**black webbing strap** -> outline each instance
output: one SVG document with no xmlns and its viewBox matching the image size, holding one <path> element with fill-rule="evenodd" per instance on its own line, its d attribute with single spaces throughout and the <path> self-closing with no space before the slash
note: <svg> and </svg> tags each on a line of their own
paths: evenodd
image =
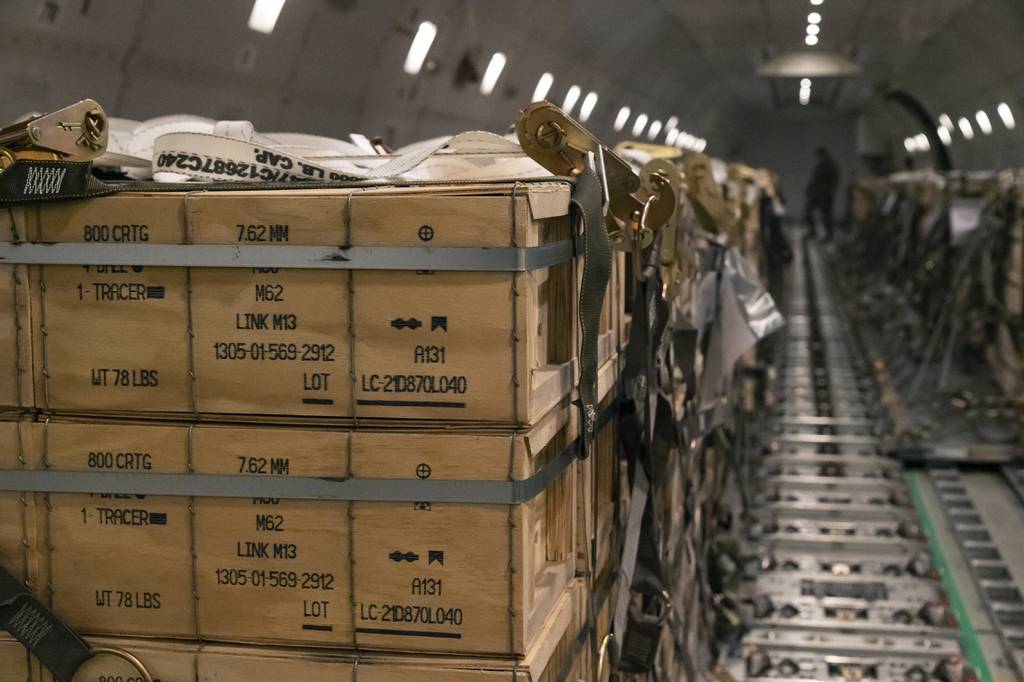
<svg viewBox="0 0 1024 682">
<path fill-rule="evenodd" d="M 0 567 L 0 628 L 5 629 L 28 649 L 53 675 L 57 682 L 71 682 L 78 670 L 92 655 L 89 645 L 34 598 L 22 583 Z"/>
<path fill-rule="evenodd" d="M 91 163 L 54 160 L 33 160 L 19 159 L 0 173 L 0 205 L 46 202 L 57 200 L 79 199 L 106 195 L 115 193 L 119 190 L 118 186 L 105 184 L 91 174 Z"/>
<path fill-rule="evenodd" d="M 596 429 L 598 394 L 597 380 L 599 323 L 611 271 L 611 245 L 603 219 L 602 206 L 602 189 L 597 175 L 588 168 L 577 178 L 571 201 L 582 223 L 583 265 L 582 281 L 579 302 L 579 315 L 582 331 L 580 355 L 579 404 L 582 413 L 580 457 L 588 456 Z"/>
</svg>

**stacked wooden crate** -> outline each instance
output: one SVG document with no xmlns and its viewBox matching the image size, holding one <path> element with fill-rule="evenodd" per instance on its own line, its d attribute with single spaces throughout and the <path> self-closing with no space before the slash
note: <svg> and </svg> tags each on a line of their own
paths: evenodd
<svg viewBox="0 0 1024 682">
<path fill-rule="evenodd" d="M 0 468 L 77 472 L 311 477 L 387 481 L 519 482 L 555 465 L 579 435 L 579 417 L 570 400 L 579 371 L 578 299 L 581 264 L 574 255 L 557 264 L 519 272 L 251 267 L 200 267 L 76 264 L 1 265 L 0 374 Z M 108 641 L 141 657 L 160 679 L 356 679 L 509 679 L 555 680 L 562 671 L 589 664 L 580 641 L 589 597 L 584 549 L 596 531 L 608 558 L 614 517 L 611 470 L 618 465 L 614 419 L 602 419 L 594 457 L 567 465 L 533 498 L 517 504 L 378 500 L 331 501 L 283 498 L 0 492 L 0 565 L 27 584 L 64 621 L 96 643 Z M 313 190 L 131 192 L 83 201 L 15 208 L 0 215 L 2 238 L 25 244 L 79 243 L 86 247 L 193 245 L 257 247 L 272 260 L 293 246 L 336 247 L 339 260 L 353 247 L 436 247 L 531 248 L 572 239 L 568 182 L 550 181 Z M 623 324 L 620 255 L 600 324 L 598 386 L 611 410 Z M 115 658 L 99 657 L 83 680 L 132 679 Z M 0 643 L 0 659 L 31 666 L 23 651 Z"/>
</svg>

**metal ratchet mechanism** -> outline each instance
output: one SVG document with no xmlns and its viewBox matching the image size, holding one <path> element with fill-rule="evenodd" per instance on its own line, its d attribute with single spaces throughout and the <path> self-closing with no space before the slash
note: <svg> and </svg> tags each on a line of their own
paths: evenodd
<svg viewBox="0 0 1024 682">
<path fill-rule="evenodd" d="M 91 99 L 86 99 L 54 112 L 32 117 L 4 128 L 0 130 L 0 173 L 19 159 L 60 160 L 81 162 L 94 160 L 106 151 L 108 136 L 108 123 L 106 114 L 98 103 Z"/>
<path fill-rule="evenodd" d="M 642 177 L 637 175 L 630 165 L 611 151 L 575 120 L 548 102 L 535 102 L 521 112 L 516 128 L 519 141 L 525 152 L 542 166 L 556 175 L 577 176 L 587 168 L 591 155 L 595 157 L 605 186 L 608 203 L 606 224 L 613 247 L 619 250 L 639 250 L 650 246 L 657 230 L 668 222 L 675 211 L 677 200 L 669 179 L 655 172 Z"/>
</svg>

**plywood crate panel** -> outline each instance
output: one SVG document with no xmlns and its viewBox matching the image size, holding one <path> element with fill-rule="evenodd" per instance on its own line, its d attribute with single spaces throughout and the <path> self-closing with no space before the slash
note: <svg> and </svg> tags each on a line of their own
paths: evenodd
<svg viewBox="0 0 1024 682">
<path fill-rule="evenodd" d="M 115 647 L 131 653 L 145 664 L 153 676 L 164 682 L 279 682 L 283 680 L 309 682 L 553 682 L 565 679 L 587 679 L 588 648 L 580 645 L 578 634 L 583 626 L 579 616 L 584 593 L 578 581 L 563 592 L 543 625 L 541 634 L 522 660 L 457 658 L 434 656 L 386 655 L 367 653 L 357 656 L 351 653 L 306 649 L 283 649 L 268 647 L 232 646 L 118 638 L 89 638 L 93 645 Z M 125 662 L 110 656 L 102 656 L 91 661 L 76 678 L 77 682 L 103 682 L 137 679 L 137 673 Z M 49 674 L 44 672 L 40 682 L 54 682 Z"/>
<path fill-rule="evenodd" d="M 16 579 L 23 582 L 32 590 L 39 588 L 36 561 L 37 544 L 35 506 L 31 494 L 0 491 L 0 565 Z M 4 444 L 0 450 L 0 469 L 18 470 L 32 467 L 33 457 L 29 431 L 31 424 L 19 418 L 17 413 L 0 415 L 0 443 Z"/>
<path fill-rule="evenodd" d="M 31 267 L 36 403 L 45 410 L 80 412 L 336 417 L 420 419 L 530 424 L 570 391 L 576 380 L 578 260 L 530 272 L 474 272 L 49 265 Z M 15 229 L 30 241 L 75 243 L 241 245 L 259 248 L 288 246 L 531 247 L 571 238 L 568 183 L 554 182 L 452 186 L 232 192 L 133 193 L 19 209 Z M 603 317 L 602 349 L 606 359 L 614 349 L 618 322 L 610 296 Z"/>
<path fill-rule="evenodd" d="M 38 564 L 44 574 L 42 597 L 68 623 L 85 633 L 405 650 L 522 655 L 575 572 L 577 472 L 582 463 L 576 461 L 538 496 L 522 505 L 390 502 L 353 502 L 67 494 L 37 495 Z M 31 425 L 30 444 L 34 466 L 61 470 L 314 476 L 394 479 L 523 480 L 565 450 L 576 430 L 577 412 L 565 402 L 528 431 L 465 429 L 442 432 L 398 428 L 391 430 L 110 421 L 52 417 Z M 615 363 L 606 364 L 601 385 L 608 388 Z"/>
<path fill-rule="evenodd" d="M 22 645 L 4 632 L 0 630 L 0 682 L 32 682 L 39 679 L 37 664 Z"/>
<path fill-rule="evenodd" d="M 0 409 L 33 407 L 34 400 L 31 329 L 32 323 L 29 299 L 29 275 L 27 266 L 3 264 L 0 268 Z M 17 241 L 25 237 L 18 230 L 23 227 L 22 208 L 9 208 L 0 213 L 0 242 Z"/>
</svg>

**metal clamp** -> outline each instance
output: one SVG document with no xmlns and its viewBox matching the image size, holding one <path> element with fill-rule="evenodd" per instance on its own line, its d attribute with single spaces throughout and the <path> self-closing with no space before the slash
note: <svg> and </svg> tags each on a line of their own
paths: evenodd
<svg viewBox="0 0 1024 682">
<path fill-rule="evenodd" d="M 524 151 L 539 164 L 556 175 L 576 177 L 586 168 L 591 154 L 601 157 L 609 204 L 606 225 L 613 247 L 619 250 L 632 250 L 635 241 L 640 241 L 640 248 L 647 248 L 653 241 L 654 232 L 670 220 L 676 209 L 676 195 L 668 178 L 655 174 L 638 176 L 628 163 L 605 146 L 577 121 L 549 102 L 544 101 L 531 104 L 521 113 L 516 126 L 517 136 Z"/>
<path fill-rule="evenodd" d="M 20 158 L 45 159 L 83 162 L 95 159 L 106 151 L 108 139 L 108 119 L 102 107 L 93 99 L 86 99 L 51 113 L 32 117 L 0 130 L 0 173 Z"/>
</svg>

